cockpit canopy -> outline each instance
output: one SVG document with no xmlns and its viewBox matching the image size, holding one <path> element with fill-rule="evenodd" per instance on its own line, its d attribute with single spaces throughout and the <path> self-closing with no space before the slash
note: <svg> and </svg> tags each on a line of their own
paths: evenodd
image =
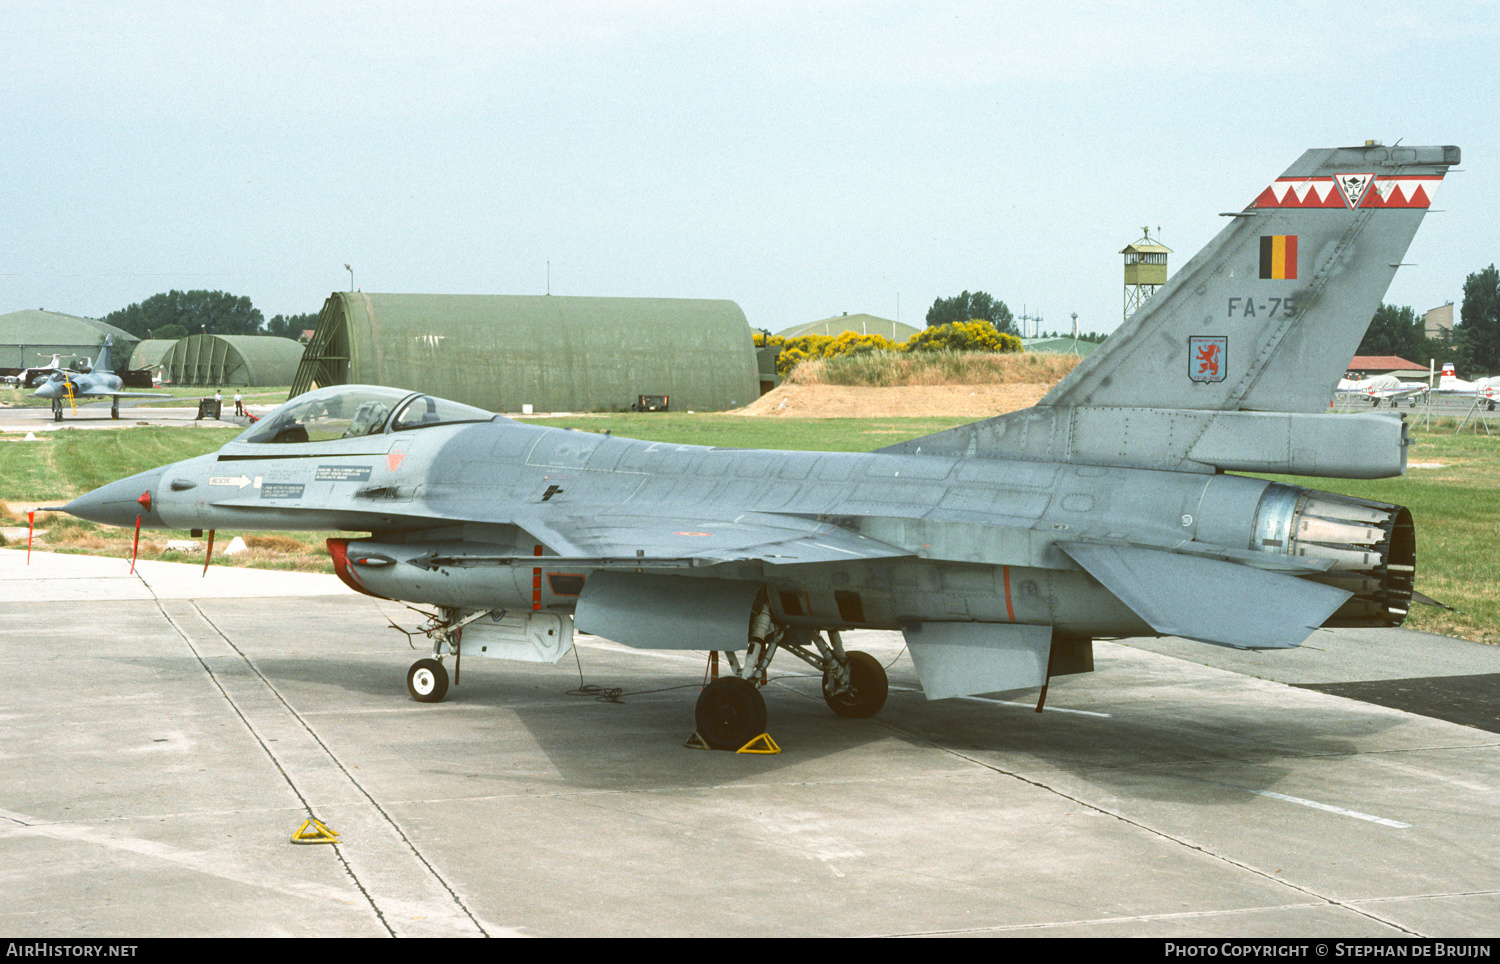
<svg viewBox="0 0 1500 964">
<path fill-rule="evenodd" d="M 274 410 L 235 440 L 239 442 L 285 444 L 367 436 L 444 424 L 491 421 L 494 415 L 481 409 L 444 399 L 393 388 L 362 385 L 337 385 L 316 390 L 296 397 Z"/>
</svg>

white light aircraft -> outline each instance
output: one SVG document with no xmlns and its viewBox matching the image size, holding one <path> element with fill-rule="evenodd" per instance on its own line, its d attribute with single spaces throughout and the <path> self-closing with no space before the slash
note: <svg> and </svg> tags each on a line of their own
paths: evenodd
<svg viewBox="0 0 1500 964">
<path fill-rule="evenodd" d="M 1390 399 L 1392 407 L 1396 407 L 1400 399 L 1410 399 L 1412 406 L 1416 405 L 1418 397 L 1428 391 L 1428 386 L 1419 382 L 1404 382 L 1391 375 L 1376 375 L 1368 379 L 1339 379 L 1337 393 L 1346 396 L 1362 396 L 1370 399 L 1372 407 L 1377 407 L 1382 400 Z"/>
<path fill-rule="evenodd" d="M 1474 395 L 1488 400 L 1488 409 L 1492 411 L 1496 409 L 1496 402 L 1500 397 L 1500 376 L 1483 378 L 1468 381 L 1457 378 L 1454 363 L 1445 363 L 1439 378 L 1438 386 L 1434 391 L 1441 394 L 1458 395 Z"/>
</svg>

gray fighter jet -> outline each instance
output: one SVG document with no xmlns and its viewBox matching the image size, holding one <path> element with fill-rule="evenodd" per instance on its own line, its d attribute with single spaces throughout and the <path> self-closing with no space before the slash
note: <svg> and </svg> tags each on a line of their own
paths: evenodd
<svg viewBox="0 0 1500 964">
<path fill-rule="evenodd" d="M 163 394 L 122 392 L 123 380 L 111 369 L 112 337 L 108 335 L 90 372 L 82 373 L 60 370 L 53 371 L 32 395 L 36 397 L 51 400 L 55 421 L 63 421 L 63 402 L 70 399 L 100 397 L 111 397 L 111 418 L 119 419 L 119 398 L 166 398 L 172 396 Z"/>
<path fill-rule="evenodd" d="M 442 700 L 449 682 L 443 659 L 465 653 L 553 661 L 568 651 L 574 627 L 630 646 L 724 652 L 727 673 L 704 689 L 697 703 L 697 729 L 712 746 L 739 749 L 767 726 L 760 684 L 775 654 L 788 651 L 822 673 L 826 702 L 839 716 L 872 716 L 886 702 L 886 673 L 872 656 L 843 649 L 841 631 L 871 627 L 903 632 L 928 699 L 1045 687 L 1050 677 L 1091 670 L 1094 638 L 1169 634 L 1237 648 L 1295 647 L 1320 626 L 1399 626 L 1414 598 L 1415 532 L 1408 509 L 1229 473 L 1252 472 L 1369 479 L 1403 473 L 1408 438 L 1398 413 L 1328 414 L 1333 393 L 1458 148 L 1370 146 L 1310 151 L 1231 218 L 1221 233 L 1037 406 L 864 454 L 740 450 L 663 444 L 524 424 L 427 395 L 361 385 L 327 387 L 292 399 L 218 452 L 114 482 L 71 502 L 66 511 L 107 524 L 200 529 L 337 529 L 370 534 L 328 542 L 337 573 L 359 592 L 432 606 L 432 654 L 410 667 L 407 688 L 417 701 Z"/>
</svg>

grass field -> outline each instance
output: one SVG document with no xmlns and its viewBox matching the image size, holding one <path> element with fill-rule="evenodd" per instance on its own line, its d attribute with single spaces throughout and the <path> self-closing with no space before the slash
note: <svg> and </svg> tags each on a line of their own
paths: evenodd
<svg viewBox="0 0 1500 964">
<path fill-rule="evenodd" d="M 1417 605 L 1408 626 L 1500 644 L 1500 601 L 1495 590 L 1494 562 L 1489 553 L 1500 530 L 1500 437 L 1452 433 L 1451 423 L 1432 432 L 1413 431 L 1409 461 L 1415 465 L 1401 478 L 1367 481 L 1266 476 L 1278 481 L 1408 506 L 1417 522 L 1419 590 L 1457 609 L 1457 613 Z M 241 430 L 132 428 L 109 431 L 58 430 L 35 442 L 24 442 L 15 434 L 0 434 L 0 497 L 13 505 L 59 504 L 101 484 L 170 462 L 213 451 Z M 839 451 L 866 451 L 963 423 L 962 418 L 814 419 L 760 419 L 718 414 L 626 414 L 534 419 L 535 423 L 672 443 L 731 447 Z M 245 539 L 257 548 L 234 563 L 329 571 L 322 541 L 331 533 L 249 533 Z M 48 521 L 50 548 L 72 544 L 82 551 L 128 556 L 131 533 L 60 517 Z M 185 532 L 143 534 L 143 557 L 181 559 L 165 552 L 166 539 L 186 538 Z M 26 524 L 12 511 L 9 526 Z"/>
</svg>

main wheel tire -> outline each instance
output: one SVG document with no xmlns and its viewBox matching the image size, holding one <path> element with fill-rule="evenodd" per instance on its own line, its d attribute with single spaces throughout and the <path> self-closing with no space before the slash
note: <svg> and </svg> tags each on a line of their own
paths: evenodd
<svg viewBox="0 0 1500 964">
<path fill-rule="evenodd" d="M 832 675 L 825 672 L 823 690 L 826 704 L 838 715 L 851 718 L 863 718 L 875 715 L 885 704 L 888 694 L 888 679 L 884 668 L 876 658 L 862 651 L 849 651 L 848 656 L 851 683 L 851 690 L 837 695 L 831 691 Z"/>
<path fill-rule="evenodd" d="M 413 699 L 419 702 L 430 703 L 440 702 L 445 696 L 448 689 L 449 679 L 446 669 L 440 661 L 428 658 L 419 660 L 410 667 L 407 676 L 407 684 L 409 693 Z"/>
<path fill-rule="evenodd" d="M 738 750 L 766 731 L 767 713 L 763 697 L 756 686 L 749 681 L 739 677 L 722 677 L 709 684 L 702 692 L 697 702 L 695 714 L 698 734 L 711 746 L 717 749 Z"/>
</svg>

